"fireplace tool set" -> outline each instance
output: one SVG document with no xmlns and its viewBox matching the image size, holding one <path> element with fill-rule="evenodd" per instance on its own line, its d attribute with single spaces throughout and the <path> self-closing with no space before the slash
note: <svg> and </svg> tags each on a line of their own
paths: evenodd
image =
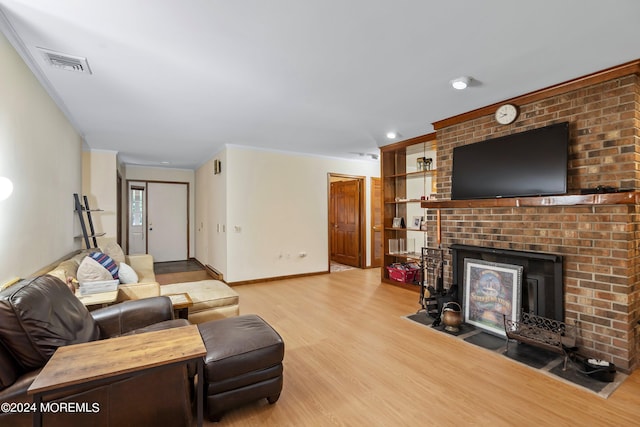
<svg viewBox="0 0 640 427">
<path fill-rule="evenodd" d="M 421 268 L 423 272 L 422 280 L 420 284 L 420 297 L 419 301 L 421 308 L 419 311 L 425 310 L 428 315 L 435 318 L 439 318 L 441 305 L 452 300 L 443 286 L 443 276 L 444 250 L 439 248 L 432 248 L 422 247 Z"/>
<path fill-rule="evenodd" d="M 577 371 L 601 381 L 613 381 L 615 376 L 616 368 L 614 364 L 595 359 L 588 359 L 578 354 L 576 345 L 577 325 L 569 325 L 563 322 L 522 311 L 518 320 L 511 320 L 505 315 L 503 319 L 508 351 L 510 339 L 549 351 L 561 354 L 563 358 L 563 371 L 567 368 L 568 359 L 574 359 L 585 367 Z M 420 296 L 419 302 L 421 307 L 418 312 L 425 311 L 427 316 L 435 318 L 431 326 L 436 327 L 443 323 L 444 329 L 450 332 L 458 332 L 463 319 L 461 306 L 457 301 L 458 297 L 457 292 L 458 287 L 455 283 L 445 290 L 443 283 L 444 250 L 440 248 L 434 248 L 422 247 L 420 268 L 422 273 L 420 284 Z"/>
</svg>

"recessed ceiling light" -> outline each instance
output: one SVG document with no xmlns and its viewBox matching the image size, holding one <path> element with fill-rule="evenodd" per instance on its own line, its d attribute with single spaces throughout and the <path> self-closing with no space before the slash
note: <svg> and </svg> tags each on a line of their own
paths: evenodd
<svg viewBox="0 0 640 427">
<path fill-rule="evenodd" d="M 471 78 L 466 76 L 463 76 L 458 78 L 451 80 L 450 85 L 451 83 L 452 87 L 458 90 L 462 90 L 467 88 L 470 84 Z"/>
<path fill-rule="evenodd" d="M 160 161 L 162 162 L 160 163 L 166 165 L 171 163 L 168 161 Z"/>
<path fill-rule="evenodd" d="M 386 137 L 389 139 L 396 139 L 398 136 L 397 132 L 389 131 L 391 132 L 387 132 Z"/>
</svg>

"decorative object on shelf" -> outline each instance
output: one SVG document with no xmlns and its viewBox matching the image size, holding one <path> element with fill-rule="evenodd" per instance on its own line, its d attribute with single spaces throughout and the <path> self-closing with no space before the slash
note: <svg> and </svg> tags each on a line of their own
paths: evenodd
<svg viewBox="0 0 640 427">
<path fill-rule="evenodd" d="M 521 287 L 523 267 L 518 265 L 505 264 L 467 258 L 464 262 L 464 296 L 465 318 L 466 322 L 494 334 L 505 336 L 504 319 L 505 315 L 515 320 L 519 320 L 521 300 Z"/>
<path fill-rule="evenodd" d="M 388 239 L 388 254 L 394 255 L 407 254 L 415 254 L 415 239 L 395 238 L 397 239 Z"/>
<path fill-rule="evenodd" d="M 405 253 L 410 254 L 415 254 L 416 252 L 416 247 L 415 240 L 417 240 L 413 238 L 409 238 L 406 240 L 406 244 Z"/>
<path fill-rule="evenodd" d="M 500 124 L 504 125 L 512 123 L 517 119 L 518 115 L 518 110 L 516 106 L 512 104 L 504 104 L 497 109 L 495 113 L 495 120 Z"/>
<path fill-rule="evenodd" d="M 392 223 L 392 228 L 404 228 L 405 224 L 404 223 L 404 219 L 401 217 L 394 217 Z"/>
<path fill-rule="evenodd" d="M 397 239 L 389 239 L 388 241 L 389 249 L 388 247 L 389 254 L 395 254 L 399 253 L 399 240 Z"/>
<path fill-rule="evenodd" d="M 430 171 L 432 166 L 433 159 L 432 158 L 428 158 L 423 156 L 424 157 L 418 157 L 416 161 L 417 163 L 417 171 Z"/>
<path fill-rule="evenodd" d="M 441 320 L 445 327 L 444 329 L 450 332 L 459 332 L 459 327 L 462 323 L 462 317 L 461 308 L 459 304 L 455 301 L 451 301 L 444 304 L 442 309 Z"/>
<path fill-rule="evenodd" d="M 428 227 L 428 223 L 427 220 L 422 220 L 420 226 L 420 230 L 423 231 L 427 231 Z"/>
<path fill-rule="evenodd" d="M 413 228 L 418 229 L 420 229 L 423 219 L 423 217 L 421 216 L 414 216 L 413 219 L 412 224 Z"/>
</svg>

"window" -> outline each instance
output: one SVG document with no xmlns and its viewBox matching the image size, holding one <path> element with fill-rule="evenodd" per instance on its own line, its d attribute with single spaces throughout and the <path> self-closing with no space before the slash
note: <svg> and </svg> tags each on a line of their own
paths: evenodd
<svg viewBox="0 0 640 427">
<path fill-rule="evenodd" d="M 144 187 L 131 187 L 131 213 L 130 218 L 131 222 L 131 226 L 143 226 L 144 202 Z"/>
</svg>

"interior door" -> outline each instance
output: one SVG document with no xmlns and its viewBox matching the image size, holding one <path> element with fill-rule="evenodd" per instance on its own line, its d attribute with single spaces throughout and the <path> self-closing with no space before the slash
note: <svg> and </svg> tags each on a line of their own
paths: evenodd
<svg viewBox="0 0 640 427">
<path fill-rule="evenodd" d="M 162 183 L 148 182 L 147 187 L 147 227 L 148 253 L 154 257 L 154 261 L 159 262 L 187 260 L 188 256 L 188 185 L 184 183 Z"/>
<path fill-rule="evenodd" d="M 339 263 L 356 267 L 360 267 L 360 180 L 349 180 L 347 181 L 339 181 L 331 183 L 330 199 L 331 255 L 331 260 Z"/>
<path fill-rule="evenodd" d="M 382 232 L 383 228 L 382 193 L 381 179 L 379 178 L 371 177 L 371 194 L 370 198 L 371 202 L 371 267 L 381 267 L 383 263 L 383 255 Z"/>
</svg>

